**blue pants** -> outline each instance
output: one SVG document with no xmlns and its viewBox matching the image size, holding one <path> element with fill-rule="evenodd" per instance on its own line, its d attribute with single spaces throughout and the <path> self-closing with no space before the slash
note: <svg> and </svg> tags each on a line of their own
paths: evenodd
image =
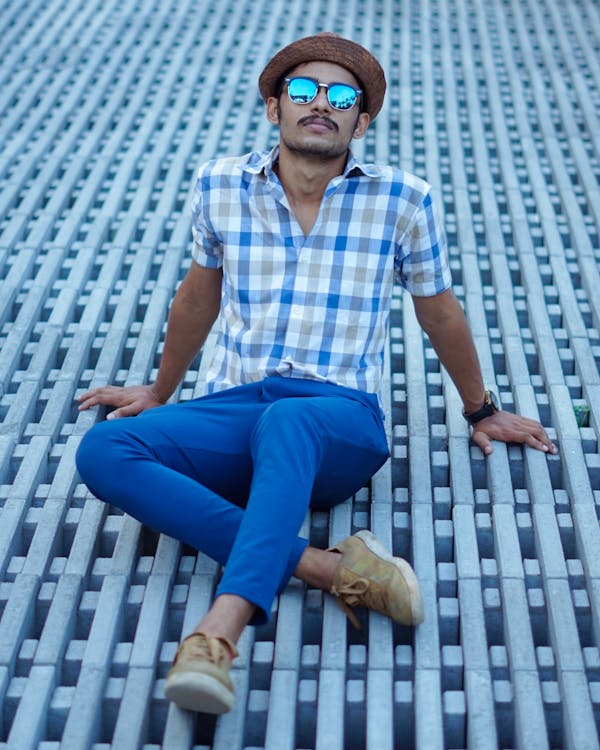
<svg viewBox="0 0 600 750">
<path fill-rule="evenodd" d="M 77 453 L 77 465 L 83 481 L 96 496 L 115 505 L 147 525 L 193 546 L 226 567 L 216 594 L 236 594 L 257 606 L 252 624 L 267 622 L 275 595 L 283 589 L 293 574 L 308 541 L 297 537 L 309 506 L 325 510 L 345 500 L 366 483 L 389 455 L 382 419 L 376 396 L 334 385 L 275 376 L 257 383 L 240 386 L 186 402 L 152 409 L 138 416 L 99 423 L 86 434 Z"/>
</svg>

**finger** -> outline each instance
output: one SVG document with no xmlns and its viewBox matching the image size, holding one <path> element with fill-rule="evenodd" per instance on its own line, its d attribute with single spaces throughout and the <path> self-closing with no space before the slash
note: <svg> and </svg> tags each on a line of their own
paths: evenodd
<svg viewBox="0 0 600 750">
<path fill-rule="evenodd" d="M 102 386 L 93 388 L 88 391 L 81 394 L 78 398 L 79 401 L 84 400 L 90 398 L 94 398 L 113 393 L 119 389 L 114 386 L 109 386 Z"/>
<path fill-rule="evenodd" d="M 126 407 L 122 407 L 109 412 L 106 416 L 107 420 L 119 419 L 119 418 L 128 416 Z"/>
<path fill-rule="evenodd" d="M 92 396 L 93 397 L 89 397 L 82 401 L 81 398 L 78 408 L 79 411 L 83 411 L 91 408 L 98 405 L 100 403 L 98 399 Z"/>
<path fill-rule="evenodd" d="M 116 419 L 126 417 L 134 416 L 143 411 L 143 407 L 137 402 L 133 402 L 133 403 L 125 405 L 114 410 L 107 414 L 107 419 Z"/>
<path fill-rule="evenodd" d="M 556 454 L 558 451 L 556 447 L 547 434 L 545 430 L 541 429 L 541 434 L 535 435 L 535 436 L 544 447 L 541 449 L 552 454 Z"/>
<path fill-rule="evenodd" d="M 498 438 L 505 442 L 510 443 L 517 443 L 526 445 L 540 451 L 553 454 L 557 453 L 557 449 L 550 440 L 541 426 L 538 424 L 535 430 L 531 431 L 523 430 L 507 432 Z"/>
<path fill-rule="evenodd" d="M 534 436 L 530 435 L 525 442 L 529 446 L 538 450 L 546 453 L 555 454 L 558 452 L 556 447 L 548 438 L 546 441 L 540 440 Z"/>
<path fill-rule="evenodd" d="M 100 405 L 109 404 L 109 402 L 106 402 L 96 397 L 87 399 L 87 400 L 79 404 L 78 409 L 79 411 L 83 411 L 94 407 Z"/>
<path fill-rule="evenodd" d="M 86 401 L 89 399 L 94 397 L 97 390 L 98 389 L 93 389 L 91 390 L 83 393 L 78 396 L 76 400 L 80 402 Z"/>
<path fill-rule="evenodd" d="M 473 433 L 472 437 L 473 441 L 482 451 L 486 455 L 490 455 L 493 451 L 493 447 L 492 442 L 486 434 L 482 431 L 478 430 Z"/>
<path fill-rule="evenodd" d="M 542 451 L 556 454 L 557 450 L 543 427 L 539 422 L 532 420 L 527 420 L 521 425 L 522 433 L 519 437 L 514 439 L 520 442 L 525 443 L 530 446 Z"/>
<path fill-rule="evenodd" d="M 549 437 L 546 431 L 538 421 L 529 419 L 524 419 L 523 427 L 526 431 L 528 433 L 544 447 L 535 446 L 536 448 L 553 454 L 557 453 L 557 449 Z M 526 439 L 524 442 L 529 443 Z"/>
<path fill-rule="evenodd" d="M 111 387 L 95 389 L 87 394 L 83 394 L 80 398 L 80 409 L 87 409 L 97 405 L 116 406 L 122 405 L 124 397 L 117 388 Z"/>
</svg>

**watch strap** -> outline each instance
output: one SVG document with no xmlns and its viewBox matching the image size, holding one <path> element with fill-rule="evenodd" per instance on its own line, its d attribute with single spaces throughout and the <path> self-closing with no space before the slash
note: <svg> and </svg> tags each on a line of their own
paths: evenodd
<svg viewBox="0 0 600 750">
<path fill-rule="evenodd" d="M 481 408 L 473 412 L 468 413 L 463 410 L 463 417 L 472 425 L 473 425 L 485 418 L 491 416 L 499 410 L 493 392 L 486 390 L 484 396 L 484 402 Z"/>
</svg>

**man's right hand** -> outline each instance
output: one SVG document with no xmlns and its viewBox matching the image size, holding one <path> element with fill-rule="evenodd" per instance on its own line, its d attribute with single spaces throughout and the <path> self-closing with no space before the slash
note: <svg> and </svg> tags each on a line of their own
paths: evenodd
<svg viewBox="0 0 600 750">
<path fill-rule="evenodd" d="M 113 406 L 118 407 L 107 415 L 107 419 L 113 419 L 123 417 L 134 416 L 144 411 L 164 404 L 155 391 L 153 385 L 143 385 L 122 387 L 109 385 L 93 389 L 79 396 L 79 410 L 82 411 L 98 405 Z"/>
</svg>

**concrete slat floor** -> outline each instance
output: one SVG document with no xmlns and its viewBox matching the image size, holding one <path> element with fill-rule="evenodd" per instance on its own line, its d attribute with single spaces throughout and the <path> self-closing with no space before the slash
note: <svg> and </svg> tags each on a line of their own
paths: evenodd
<svg viewBox="0 0 600 750">
<path fill-rule="evenodd" d="M 5 0 L 0 6 L 0 748 L 13 750 L 168 749 L 371 750 L 459 748 L 597 748 L 600 716 L 600 448 L 600 249 L 600 8 L 594 0 L 359 0 L 247 1 Z M 557 458 L 501 444 L 487 461 L 470 445 L 456 392 L 420 332 L 409 299 L 395 296 L 384 393 L 393 457 L 369 486 L 332 512 L 307 518 L 305 533 L 322 547 L 360 528 L 371 527 L 394 552 L 412 559 L 423 587 L 427 620 L 414 632 L 365 614 L 362 632 L 351 629 L 335 602 L 294 582 L 280 598 L 270 624 L 245 634 L 234 673 L 239 698 L 235 710 L 217 721 L 169 707 L 161 689 L 178 641 L 207 607 L 219 572 L 210 561 L 94 500 L 78 480 L 73 459 L 80 437 L 103 414 L 77 412 L 74 397 L 92 385 L 141 382 L 156 374 L 169 301 L 190 260 L 189 194 L 195 170 L 203 159 L 270 146 L 277 137 L 264 118 L 255 79 L 273 52 L 296 37 L 331 29 L 369 46 L 385 66 L 389 87 L 385 107 L 357 153 L 368 160 L 396 163 L 434 184 L 449 239 L 455 288 L 472 324 L 487 384 L 498 392 L 503 406 L 542 420 L 561 449 Z M 189 370 L 176 398 L 202 394 L 204 359 Z"/>
</svg>

